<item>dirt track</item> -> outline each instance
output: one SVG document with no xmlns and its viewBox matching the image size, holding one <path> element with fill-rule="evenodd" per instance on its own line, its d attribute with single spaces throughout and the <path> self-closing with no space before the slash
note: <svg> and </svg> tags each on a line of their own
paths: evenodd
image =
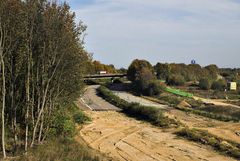
<svg viewBox="0 0 240 161">
<path fill-rule="evenodd" d="M 89 125 L 85 125 L 80 132 L 80 136 L 93 148 L 102 152 L 117 160 L 141 161 L 158 160 L 168 160 L 187 161 L 210 160 L 214 161 L 229 160 L 234 160 L 219 154 L 209 147 L 205 146 L 178 138 L 173 134 L 171 130 L 168 131 L 164 131 L 147 123 L 144 123 L 128 117 L 121 113 L 112 111 L 113 112 L 98 112 L 88 111 L 87 113 L 93 118 L 93 122 Z M 196 127 L 208 128 L 211 122 L 207 119 L 196 116 L 189 115 L 177 110 L 171 110 L 169 114 L 175 116 L 183 122 L 185 121 L 191 127 Z M 223 125 L 217 130 L 213 130 L 221 134 L 222 134 L 221 127 L 226 124 L 216 124 L 219 122 L 214 122 L 214 126 Z M 91 105 L 99 106 L 99 103 L 95 102 L 95 99 L 92 99 Z M 104 108 L 110 108 L 113 106 L 106 102 L 104 104 Z M 92 98 L 92 96 L 97 97 L 95 92 L 91 92 L 87 95 Z M 229 137 L 229 134 L 225 135 Z"/>
</svg>

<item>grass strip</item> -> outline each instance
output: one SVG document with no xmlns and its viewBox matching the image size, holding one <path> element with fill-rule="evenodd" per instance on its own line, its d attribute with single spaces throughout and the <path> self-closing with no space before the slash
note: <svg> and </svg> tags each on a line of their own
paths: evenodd
<svg viewBox="0 0 240 161">
<path fill-rule="evenodd" d="M 115 95 L 112 91 L 107 88 L 103 86 L 100 86 L 97 90 L 99 95 L 104 99 L 110 103 L 122 109 L 123 112 L 128 115 L 132 117 L 146 121 L 158 126 L 163 127 L 179 126 L 181 124 L 180 123 L 173 119 L 171 119 L 164 115 L 164 114 L 163 110 L 160 109 L 155 107 L 147 106 L 143 106 L 137 103 L 130 103 L 122 99 Z"/>
</svg>

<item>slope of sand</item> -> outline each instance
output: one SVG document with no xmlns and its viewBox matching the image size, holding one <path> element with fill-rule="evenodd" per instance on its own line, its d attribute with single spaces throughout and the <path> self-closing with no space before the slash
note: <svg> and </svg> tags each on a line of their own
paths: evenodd
<svg viewBox="0 0 240 161">
<path fill-rule="evenodd" d="M 240 123 L 226 122 L 224 122 L 212 119 L 207 118 L 202 116 L 191 114 L 177 110 L 173 109 L 167 113 L 171 115 L 182 123 L 188 126 L 188 127 L 195 128 L 199 129 L 206 130 L 210 133 L 226 140 L 234 141 L 235 142 L 240 144 L 240 135 L 239 137 L 236 133 L 240 132 Z"/>
<path fill-rule="evenodd" d="M 206 130 L 210 133 L 226 140 L 228 140 L 236 142 L 240 144 L 240 137 L 236 133 L 240 133 L 240 123 L 226 122 L 219 121 L 201 116 L 192 114 L 188 114 L 188 113 L 168 107 L 169 106 L 159 104 L 145 99 L 140 97 L 134 96 L 133 95 L 126 92 L 116 92 L 114 93 L 120 97 L 120 98 L 125 100 L 129 102 L 137 102 L 143 105 L 158 107 L 163 109 L 167 109 L 167 110 L 166 114 L 176 119 L 182 123 L 188 126 L 188 127 L 201 129 Z"/>
<path fill-rule="evenodd" d="M 214 161 L 229 161 L 234 160 L 219 154 L 213 150 L 209 147 L 192 142 L 177 138 L 171 131 L 164 131 L 147 123 L 144 123 L 128 117 L 121 113 L 111 111 L 113 112 L 86 112 L 91 116 L 93 120 L 92 124 L 85 125 L 80 132 L 80 136 L 89 144 L 89 146 L 100 151 L 117 160 L 138 161 L 149 161 L 153 160 L 164 161 L 201 161 L 205 160 Z"/>
</svg>

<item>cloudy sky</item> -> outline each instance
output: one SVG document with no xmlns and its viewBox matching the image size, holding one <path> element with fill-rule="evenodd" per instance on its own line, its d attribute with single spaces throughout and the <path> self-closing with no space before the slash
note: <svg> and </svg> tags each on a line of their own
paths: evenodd
<svg viewBox="0 0 240 161">
<path fill-rule="evenodd" d="M 126 67 L 130 64 L 132 60 L 136 58 L 149 60 L 151 63 L 162 62 L 190 63 L 193 58 L 201 65 L 212 64 L 216 64 L 222 67 L 240 67 L 240 0 L 65 0 L 71 5 L 72 9 L 76 13 L 78 22 L 80 19 L 88 26 L 86 40 L 86 48 L 89 52 L 94 53 L 94 59 L 99 60 L 107 64 L 113 64 L 119 67 Z"/>
</svg>

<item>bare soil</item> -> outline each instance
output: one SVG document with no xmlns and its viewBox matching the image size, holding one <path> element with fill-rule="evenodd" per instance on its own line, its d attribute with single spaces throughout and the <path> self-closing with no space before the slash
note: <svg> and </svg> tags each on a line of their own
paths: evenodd
<svg viewBox="0 0 240 161">
<path fill-rule="evenodd" d="M 177 129 L 172 129 L 164 130 L 156 127 L 144 122 L 130 118 L 120 112 L 112 111 L 101 111 L 103 112 L 85 111 L 93 118 L 93 122 L 87 125 L 85 125 L 79 133 L 78 137 L 83 138 L 89 146 L 107 155 L 115 160 L 142 161 L 154 160 L 189 161 L 207 160 L 210 161 L 234 160 L 234 159 L 224 156 L 215 151 L 210 147 L 189 141 L 177 137 L 173 133 Z M 168 115 L 175 118 L 190 127 L 207 130 L 211 133 L 228 140 L 232 140 L 240 143 L 240 137 L 235 134 L 240 128 L 240 123 L 226 123 L 187 113 L 167 107 L 163 105 L 159 105 L 159 108 L 167 108 Z M 132 97 L 131 94 L 125 94 L 121 92 L 120 97 L 129 101 L 141 103 L 146 103 L 149 105 L 157 106 L 156 103 L 151 104 L 151 101 L 147 101 L 144 99 L 140 99 L 136 96 Z M 92 101 L 89 106 L 104 106 L 103 109 L 108 109 L 113 106 L 105 101 L 104 105 L 98 103 L 98 99 L 91 99 Z M 92 98 L 98 97 L 94 91 L 95 90 L 90 90 L 87 97 Z M 103 107 L 95 107 L 99 109 Z"/>
<path fill-rule="evenodd" d="M 217 153 L 209 147 L 185 140 L 178 138 L 173 134 L 172 135 L 172 130 L 167 131 L 153 126 L 147 123 L 142 122 L 128 117 L 121 113 L 112 111 L 110 112 L 87 112 L 93 119 L 92 123 L 83 127 L 84 128 L 80 131 L 80 135 L 89 145 L 89 146 L 100 151 L 117 160 L 124 161 L 149 161 L 154 160 L 173 161 L 220 161 L 224 160 L 230 161 L 234 159 L 229 158 Z"/>
</svg>

